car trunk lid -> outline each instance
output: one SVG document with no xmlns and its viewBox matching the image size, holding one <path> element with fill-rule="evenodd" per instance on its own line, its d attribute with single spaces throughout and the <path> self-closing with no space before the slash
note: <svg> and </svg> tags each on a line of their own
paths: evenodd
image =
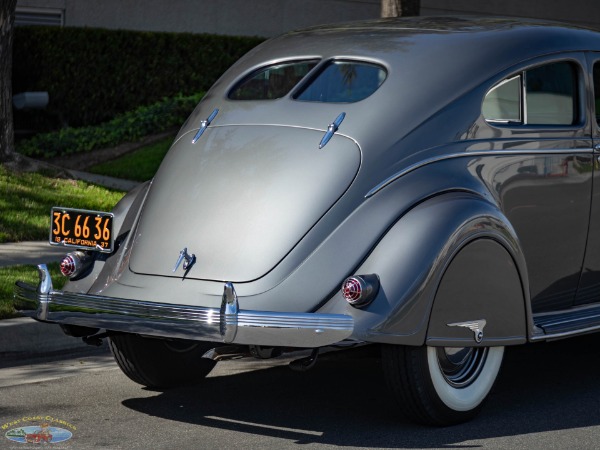
<svg viewBox="0 0 600 450">
<path fill-rule="evenodd" d="M 324 131 L 284 126 L 258 125 L 209 127 L 195 145 L 190 142 L 195 132 L 187 133 L 178 140 L 169 152 L 156 175 L 142 213 L 130 262 L 130 269 L 136 273 L 181 277 L 185 271 L 180 267 L 174 274 L 173 269 L 183 248 L 197 258 L 186 274 L 187 278 L 241 282 L 258 279 L 275 267 L 342 195 L 355 178 L 361 163 L 360 150 L 354 141 L 338 134 L 323 148 L 318 149 Z"/>
</svg>

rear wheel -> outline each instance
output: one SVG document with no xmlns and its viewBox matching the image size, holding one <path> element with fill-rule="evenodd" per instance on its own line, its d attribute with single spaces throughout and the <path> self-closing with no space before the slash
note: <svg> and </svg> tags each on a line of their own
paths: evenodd
<svg viewBox="0 0 600 450">
<path fill-rule="evenodd" d="M 156 338 L 144 337 L 132 334 L 118 334 L 110 337 L 109 345 L 115 359 L 120 368 L 131 380 L 144 386 L 156 388 L 166 388 L 198 383 L 210 372 L 216 363 L 211 360 L 203 358 L 201 356 L 216 345 L 200 341 L 181 340 L 175 339 L 171 340 Z"/>
<path fill-rule="evenodd" d="M 471 419 L 479 412 L 497 377 L 503 357 L 504 347 L 468 347 L 460 348 L 438 347 L 414 347 L 394 345 L 385 345 L 381 348 L 384 371 L 389 387 L 396 397 L 401 408 L 407 417 L 421 424 L 443 426 L 457 424 Z"/>
</svg>

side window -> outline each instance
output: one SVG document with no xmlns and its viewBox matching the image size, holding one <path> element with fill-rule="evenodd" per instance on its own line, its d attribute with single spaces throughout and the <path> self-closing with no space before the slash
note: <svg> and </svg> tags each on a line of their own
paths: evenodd
<svg viewBox="0 0 600 450">
<path fill-rule="evenodd" d="M 594 82 L 595 102 L 595 115 L 597 123 L 600 127 L 600 62 L 596 62 L 594 66 L 593 75 Z"/>
<path fill-rule="evenodd" d="M 527 125 L 574 125 L 578 120 L 577 70 L 575 64 L 568 62 L 558 62 L 537 67 L 523 72 L 505 80 L 492 88 L 485 97 L 482 111 L 485 119 L 494 123 L 505 123 Z"/>
<path fill-rule="evenodd" d="M 527 124 L 538 125 L 552 124 L 559 125 L 573 125 L 576 120 L 576 112 L 577 72 L 572 63 L 562 62 L 543 66 L 525 72 L 526 104 L 526 110 Z"/>
<path fill-rule="evenodd" d="M 488 120 L 498 122 L 522 122 L 521 113 L 521 87 L 522 83 L 520 75 L 505 80 L 490 90 L 486 96 L 483 106 L 483 115 Z"/>
</svg>

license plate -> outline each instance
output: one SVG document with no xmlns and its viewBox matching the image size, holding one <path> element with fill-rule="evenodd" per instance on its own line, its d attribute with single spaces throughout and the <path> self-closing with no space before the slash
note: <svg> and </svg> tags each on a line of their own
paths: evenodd
<svg viewBox="0 0 600 450">
<path fill-rule="evenodd" d="M 51 210 L 51 217 L 50 244 L 59 246 L 74 247 L 82 249 L 104 252 L 113 252 L 113 219 L 114 215 L 112 213 L 56 207 Z"/>
</svg>

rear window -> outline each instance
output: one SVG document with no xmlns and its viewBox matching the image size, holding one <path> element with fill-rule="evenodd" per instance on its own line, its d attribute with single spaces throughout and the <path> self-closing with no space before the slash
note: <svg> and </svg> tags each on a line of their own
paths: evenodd
<svg viewBox="0 0 600 450">
<path fill-rule="evenodd" d="M 386 79 L 387 73 L 381 66 L 369 63 L 353 61 L 331 61 L 294 96 L 295 100 L 315 102 L 350 103 L 365 99 L 374 93 Z"/>
<path fill-rule="evenodd" d="M 314 102 L 350 103 L 362 100 L 374 93 L 386 79 L 387 73 L 385 69 L 375 64 L 355 61 L 342 61 L 332 60 L 327 63 L 312 77 L 306 82 L 294 96 L 294 100 Z M 305 77 L 318 64 L 320 60 L 305 60 L 279 63 L 259 69 L 243 79 L 230 91 L 228 98 L 235 100 L 273 100 L 281 98 L 289 94 Z"/>
<path fill-rule="evenodd" d="M 282 97 L 289 93 L 310 70 L 316 66 L 319 60 L 310 60 L 306 61 L 298 61 L 282 63 L 273 65 L 260 69 L 244 79 L 232 89 L 228 97 L 233 100 L 264 100 L 277 99 Z"/>
</svg>

